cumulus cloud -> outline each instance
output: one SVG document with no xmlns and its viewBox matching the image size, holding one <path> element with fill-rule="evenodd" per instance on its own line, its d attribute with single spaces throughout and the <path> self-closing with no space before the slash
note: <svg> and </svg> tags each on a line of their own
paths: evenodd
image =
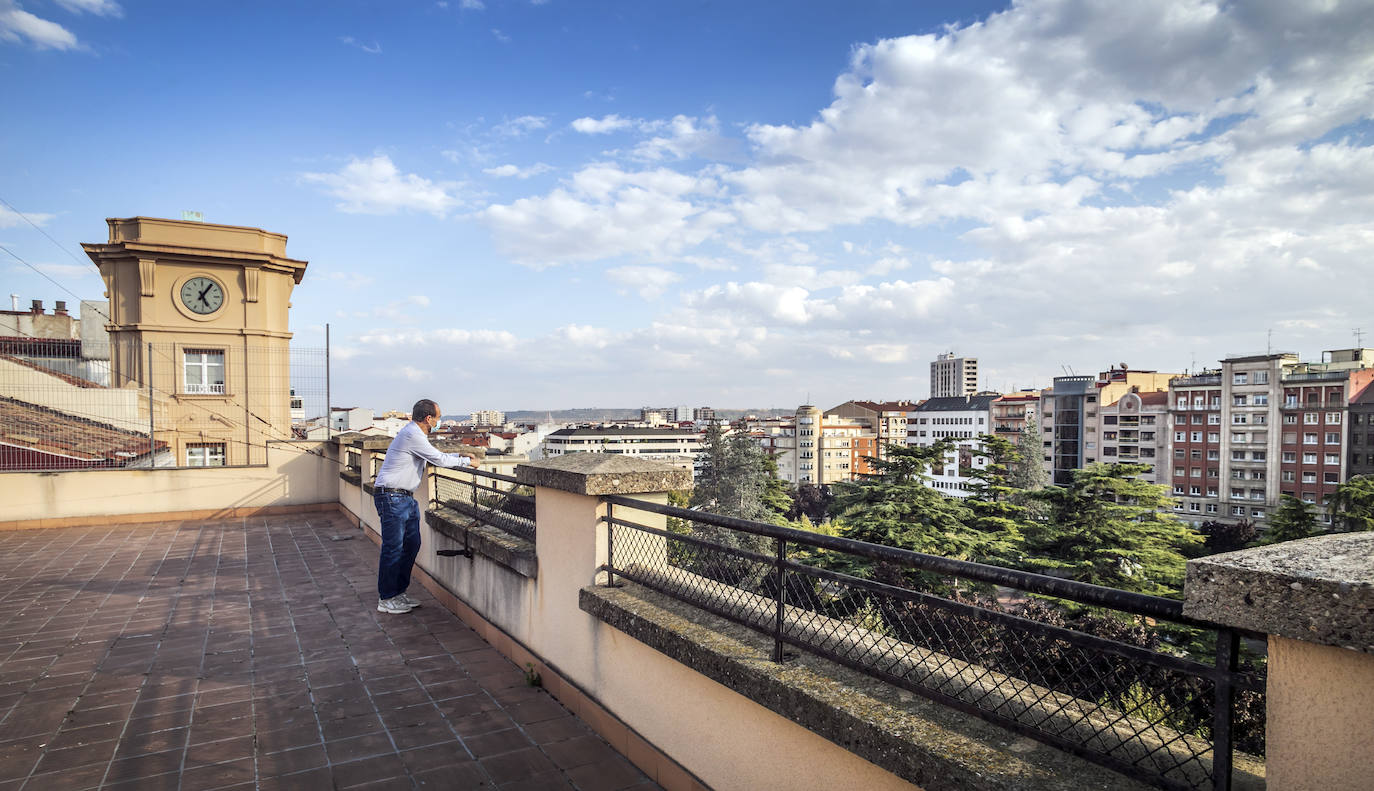
<svg viewBox="0 0 1374 791">
<path fill-rule="evenodd" d="M 646 300 L 657 300 L 668 288 L 682 279 L 680 275 L 670 270 L 658 267 L 644 266 L 623 266 L 606 270 L 606 275 L 612 280 L 633 291 Z"/>
<path fill-rule="evenodd" d="M 506 164 L 490 168 L 483 169 L 483 173 L 497 178 L 514 178 L 522 180 L 553 170 L 552 167 L 544 163 L 536 163 L 536 164 L 523 168 L 513 164 Z"/>
<path fill-rule="evenodd" d="M 303 182 L 321 186 L 326 193 L 339 200 L 337 208 L 345 213 L 387 215 L 405 211 L 417 211 L 443 217 L 464 203 L 459 196 L 462 185 L 455 182 L 436 182 L 414 174 L 401 173 L 389 156 L 379 154 L 367 159 L 354 158 L 336 173 L 303 173 L 300 177 Z"/>
<path fill-rule="evenodd" d="M 537 266 L 626 255 L 661 259 L 698 244 L 734 220 L 728 213 L 714 209 L 708 202 L 700 205 L 692 201 L 713 194 L 718 187 L 713 181 L 662 169 L 650 171 L 628 171 L 607 163 L 585 167 L 548 195 L 489 206 L 477 215 L 492 228 L 500 245 L 520 263 Z"/>
<path fill-rule="evenodd" d="M 73 13 L 91 13 L 99 16 L 118 17 L 123 16 L 123 10 L 120 5 L 112 0 L 56 0 L 61 7 Z"/>
<path fill-rule="evenodd" d="M 598 119 L 588 117 L 578 118 L 571 122 L 570 127 L 580 133 L 593 135 L 610 133 L 616 131 L 637 126 L 638 122 L 631 119 L 622 118 L 616 114 L 611 114 Z"/>
<path fill-rule="evenodd" d="M 532 115 L 526 115 L 506 120 L 493 126 L 491 131 L 496 135 L 502 137 L 520 137 L 548 126 L 548 119 L 542 116 Z"/>
<path fill-rule="evenodd" d="M 15 0 L 0 0 L 0 40 L 15 43 L 25 42 L 37 49 L 73 50 L 81 47 L 75 35 L 71 31 L 59 24 L 39 17 L 24 10 Z"/>
</svg>

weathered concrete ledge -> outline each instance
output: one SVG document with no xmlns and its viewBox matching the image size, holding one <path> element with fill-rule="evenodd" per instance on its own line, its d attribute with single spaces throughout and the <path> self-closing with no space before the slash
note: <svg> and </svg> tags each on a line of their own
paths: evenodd
<svg viewBox="0 0 1374 791">
<path fill-rule="evenodd" d="M 1062 751 L 807 653 L 783 665 L 770 661 L 771 643 L 755 632 L 629 582 L 618 588 L 591 587 L 580 590 L 579 605 L 587 613 L 721 684 L 928 791 L 1078 791 L 1086 789 L 1141 791 L 1150 787 Z"/>
<path fill-rule="evenodd" d="M 470 516 L 447 507 L 440 507 L 426 511 L 425 516 L 426 523 L 436 532 L 450 539 L 460 546 L 466 543 L 469 549 L 522 576 L 537 579 L 538 563 L 534 544 L 519 538 L 497 528 L 489 526 Z"/>
<path fill-rule="evenodd" d="M 1374 654 L 1374 532 L 1327 535 L 1201 558 L 1187 562 L 1184 613 L 1191 617 L 1322 645 L 1341 647 Z"/>
<path fill-rule="evenodd" d="M 574 453 L 516 466 L 516 477 L 522 484 L 547 487 L 582 495 L 631 494 L 689 489 L 692 484 L 692 472 L 664 462 L 600 453 Z"/>
<path fill-rule="evenodd" d="M 357 486 L 361 486 L 361 473 L 356 471 L 344 469 L 339 472 L 339 478 L 353 485 Z"/>
</svg>

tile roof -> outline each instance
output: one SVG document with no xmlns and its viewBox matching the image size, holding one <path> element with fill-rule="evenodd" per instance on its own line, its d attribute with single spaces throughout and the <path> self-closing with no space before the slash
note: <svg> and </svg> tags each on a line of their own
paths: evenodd
<svg viewBox="0 0 1374 791">
<path fill-rule="evenodd" d="M 23 459 L 46 459 L 40 466 L 59 467 L 121 466 L 148 454 L 148 439 L 145 435 L 116 428 L 107 424 L 6 397 L 0 396 L 0 455 L 0 469 L 19 469 L 28 466 Z M 157 451 L 166 451 L 166 442 L 158 441 L 155 446 Z"/>
</svg>

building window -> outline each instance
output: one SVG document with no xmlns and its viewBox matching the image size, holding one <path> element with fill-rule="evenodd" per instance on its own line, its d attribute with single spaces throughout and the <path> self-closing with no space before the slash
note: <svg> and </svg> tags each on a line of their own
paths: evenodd
<svg viewBox="0 0 1374 791">
<path fill-rule="evenodd" d="M 1267 451 L 1252 451 L 1251 458 L 1255 461 L 1267 461 Z"/>
<path fill-rule="evenodd" d="M 1290 470 L 1286 470 L 1281 472 L 1281 480 L 1284 482 L 1294 482 L 1296 479 L 1296 473 Z"/>
<path fill-rule="evenodd" d="M 1217 504 L 1213 503 L 1206 504 L 1206 512 L 1210 514 L 1214 514 L 1218 512 L 1218 508 Z"/>
<path fill-rule="evenodd" d="M 1336 432 L 1327 432 L 1325 435 L 1325 444 L 1340 444 L 1340 435 Z"/>
<path fill-rule="evenodd" d="M 1256 394 L 1252 396 L 1252 404 L 1258 406 L 1268 405 L 1268 399 L 1267 394 Z"/>
<path fill-rule="evenodd" d="M 185 392 L 189 394 L 225 394 L 225 363 L 223 350 L 200 350 L 186 349 L 184 353 L 184 380 Z"/>
<path fill-rule="evenodd" d="M 186 466 L 192 467 L 225 466 L 225 443 L 189 443 L 186 447 Z"/>
<path fill-rule="evenodd" d="M 1247 384 L 1248 377 L 1246 373 L 1233 373 L 1233 384 L 1242 385 Z"/>
<path fill-rule="evenodd" d="M 1310 412 L 1304 414 L 1304 424 L 1311 425 L 1319 424 L 1319 413 L 1314 413 Z"/>
<path fill-rule="evenodd" d="M 1215 449 L 1209 449 L 1207 452 L 1207 460 L 1219 460 L 1220 456 L 1219 450 Z"/>
<path fill-rule="evenodd" d="M 1193 414 L 1191 422 L 1194 425 L 1202 425 L 1204 422 L 1204 416 L 1201 414 Z"/>
<path fill-rule="evenodd" d="M 1269 371 L 1255 371 L 1253 374 L 1253 384 L 1267 384 L 1269 380 Z"/>
<path fill-rule="evenodd" d="M 1201 496 L 1201 486 L 1191 486 L 1189 492 L 1190 495 L 1195 496 Z"/>
<path fill-rule="evenodd" d="M 1317 454 L 1314 452 L 1305 452 L 1303 455 L 1303 464 L 1317 464 Z"/>
<path fill-rule="evenodd" d="M 1306 471 L 1302 473 L 1302 483 L 1316 483 L 1316 472 Z"/>
<path fill-rule="evenodd" d="M 1329 425 L 1337 425 L 1341 423 L 1341 412 L 1328 412 L 1326 416 L 1326 423 Z"/>
<path fill-rule="evenodd" d="M 1236 413 L 1232 415 L 1232 423 L 1238 425 L 1247 423 L 1248 417 L 1246 413 Z"/>
<path fill-rule="evenodd" d="M 1339 465 L 1339 453 L 1326 453 L 1324 463 L 1327 465 Z"/>
<path fill-rule="evenodd" d="M 1186 432 L 1180 431 L 1176 431 L 1174 438 L 1176 442 L 1183 442 L 1187 441 L 1187 436 Z"/>
<path fill-rule="evenodd" d="M 1282 454 L 1282 461 L 1285 463 L 1291 463 L 1296 462 L 1297 458 L 1296 452 L 1284 451 Z"/>
<path fill-rule="evenodd" d="M 1324 482 L 1330 484 L 1338 483 L 1338 472 L 1325 472 L 1323 475 Z"/>
<path fill-rule="evenodd" d="M 1191 432 L 1191 441 L 1196 442 L 1202 441 L 1202 432 L 1198 432 L 1194 431 L 1196 432 Z"/>
<path fill-rule="evenodd" d="M 1238 394 L 1233 396 L 1233 405 L 1238 406 L 1242 406 L 1246 405 L 1247 401 L 1247 396 L 1242 394 Z"/>
<path fill-rule="evenodd" d="M 1283 417 L 1283 423 L 1287 425 L 1296 424 L 1297 422 L 1297 414 L 1285 414 Z"/>
<path fill-rule="evenodd" d="M 1207 436 L 1207 441 L 1215 443 L 1219 441 L 1219 433 L 1215 432 L 1210 432 Z"/>
<path fill-rule="evenodd" d="M 1318 433 L 1304 433 L 1304 444 L 1311 444 L 1313 445 L 1318 444 Z"/>
</svg>

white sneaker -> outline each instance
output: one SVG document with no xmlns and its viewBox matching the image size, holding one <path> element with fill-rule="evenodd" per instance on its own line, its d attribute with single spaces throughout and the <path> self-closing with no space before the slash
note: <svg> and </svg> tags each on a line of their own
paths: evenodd
<svg viewBox="0 0 1374 791">
<path fill-rule="evenodd" d="M 403 595 L 391 598 L 383 600 L 380 598 L 377 606 L 377 611 L 382 613 L 397 614 L 403 614 L 409 612 L 413 607 L 406 602 Z"/>
<path fill-rule="evenodd" d="M 402 600 L 413 609 L 422 606 L 422 602 L 421 601 L 410 596 L 408 593 L 403 592 L 395 598 Z"/>
</svg>

